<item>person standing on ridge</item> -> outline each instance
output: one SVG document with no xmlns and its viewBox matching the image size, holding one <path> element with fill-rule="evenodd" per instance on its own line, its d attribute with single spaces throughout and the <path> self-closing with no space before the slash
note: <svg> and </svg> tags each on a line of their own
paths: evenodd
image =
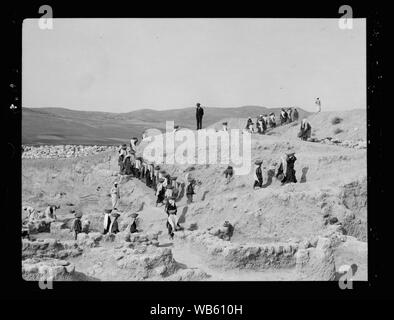
<svg viewBox="0 0 394 320">
<path fill-rule="evenodd" d="M 196 114 L 197 126 L 197 130 L 202 129 L 202 120 L 204 113 L 204 111 L 199 102 L 198 104 L 197 102 L 196 107 Z"/>
<path fill-rule="evenodd" d="M 319 97 L 318 97 L 315 102 L 317 110 L 317 113 L 321 112 L 321 101 Z"/>
</svg>

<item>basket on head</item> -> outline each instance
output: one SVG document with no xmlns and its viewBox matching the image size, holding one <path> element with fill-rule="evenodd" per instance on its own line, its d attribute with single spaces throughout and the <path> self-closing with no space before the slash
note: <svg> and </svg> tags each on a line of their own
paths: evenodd
<svg viewBox="0 0 394 320">
<path fill-rule="evenodd" d="M 75 217 L 77 218 L 81 218 L 82 216 L 82 212 L 79 211 L 75 213 Z"/>
<path fill-rule="evenodd" d="M 116 218 L 120 216 L 120 214 L 118 212 L 114 211 L 112 213 L 111 211 L 111 216 L 112 216 Z"/>
</svg>

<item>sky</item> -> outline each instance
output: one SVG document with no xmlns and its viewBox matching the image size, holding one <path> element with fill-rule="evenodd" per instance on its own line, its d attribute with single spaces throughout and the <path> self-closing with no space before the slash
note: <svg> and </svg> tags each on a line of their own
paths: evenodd
<svg viewBox="0 0 394 320">
<path fill-rule="evenodd" d="M 347 110 L 366 107 L 366 19 L 353 19 L 353 29 L 342 30 L 338 27 L 338 19 L 53 19 L 53 30 L 43 30 L 39 28 L 38 19 L 26 19 L 23 24 L 22 55 L 22 95 L 23 107 L 61 107 L 78 110 L 116 112 L 128 112 L 139 109 L 150 108 L 159 110 L 192 107 L 198 102 L 207 107 L 235 107 L 247 105 L 256 105 L 270 107 L 299 107 L 311 111 L 315 110 L 314 102 L 318 96 L 322 102 L 322 111 Z"/>
</svg>

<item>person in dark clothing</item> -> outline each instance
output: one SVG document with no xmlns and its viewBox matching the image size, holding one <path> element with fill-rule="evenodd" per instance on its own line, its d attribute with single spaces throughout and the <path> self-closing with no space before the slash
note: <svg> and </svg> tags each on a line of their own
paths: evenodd
<svg viewBox="0 0 394 320">
<path fill-rule="evenodd" d="M 282 125 L 286 124 L 288 115 L 286 111 L 285 112 L 284 108 L 282 108 L 280 114 L 280 121 L 281 125 Z"/>
<path fill-rule="evenodd" d="M 292 119 L 292 115 L 293 111 L 292 108 L 288 108 L 287 113 L 288 117 L 287 115 L 287 123 L 291 123 L 293 121 Z"/>
<path fill-rule="evenodd" d="M 285 173 L 284 177 L 282 181 L 282 184 L 289 183 L 297 183 L 297 180 L 295 175 L 296 171 L 294 170 L 294 166 L 295 162 L 297 159 L 294 154 L 294 152 L 292 152 L 287 154 L 286 163 L 287 163 L 286 170 L 283 172 Z"/>
<path fill-rule="evenodd" d="M 220 228 L 219 238 L 220 238 L 226 241 L 230 241 L 230 240 L 233 235 L 234 231 L 234 227 L 229 221 L 225 221 L 222 228 Z"/>
<path fill-rule="evenodd" d="M 131 216 L 132 219 L 130 224 L 129 227 L 129 231 L 130 233 L 134 233 L 138 232 L 136 223 L 136 219 L 138 215 L 137 213 L 133 213 Z"/>
<path fill-rule="evenodd" d="M 109 229 L 109 232 L 115 234 L 119 232 L 118 223 L 118 221 L 117 220 L 120 215 L 118 212 L 113 212 L 111 213 L 112 219 Z"/>
<path fill-rule="evenodd" d="M 271 128 L 275 128 L 276 126 L 276 122 L 275 115 L 274 113 L 270 113 L 269 118 L 269 124 Z"/>
<path fill-rule="evenodd" d="M 193 195 L 195 194 L 194 189 L 194 180 L 190 180 L 188 185 L 186 189 L 187 203 L 188 204 L 189 204 L 193 202 Z"/>
<path fill-rule="evenodd" d="M 145 180 L 146 164 L 143 160 L 141 160 L 141 164 L 140 179 L 141 181 Z"/>
<path fill-rule="evenodd" d="M 223 173 L 225 176 L 227 184 L 228 183 L 229 183 L 233 176 L 233 168 L 232 166 L 228 166 L 224 172 Z"/>
<path fill-rule="evenodd" d="M 261 169 L 262 162 L 261 160 L 257 160 L 255 163 L 256 166 L 255 169 L 254 183 L 253 188 L 254 189 L 257 187 L 261 188 L 263 184 L 262 167 Z"/>
<path fill-rule="evenodd" d="M 267 129 L 268 118 L 266 114 L 264 116 L 263 114 L 262 121 L 262 132 L 264 135 Z"/>
<path fill-rule="evenodd" d="M 82 232 L 82 224 L 81 220 L 82 214 L 81 212 L 77 212 L 75 215 L 75 219 L 74 220 L 71 228 L 71 232 L 74 231 L 75 239 L 76 241 L 77 239 L 78 234 Z"/>
<path fill-rule="evenodd" d="M 156 166 L 154 167 L 153 178 L 152 185 L 155 192 L 157 191 L 157 186 L 159 182 L 159 178 L 160 166 Z"/>
<path fill-rule="evenodd" d="M 142 157 L 136 157 L 134 166 L 135 176 L 136 178 L 140 179 L 141 177 L 142 161 Z"/>
<path fill-rule="evenodd" d="M 249 117 L 246 124 L 245 129 L 247 131 L 251 133 L 253 132 L 253 122 L 251 118 Z"/>
<path fill-rule="evenodd" d="M 198 104 L 197 102 L 196 107 L 196 114 L 197 126 L 197 130 L 202 129 L 202 120 L 204 113 L 204 111 L 199 102 Z"/>
<path fill-rule="evenodd" d="M 176 215 L 177 211 L 177 207 L 175 202 L 175 198 L 174 197 L 170 197 L 167 203 L 165 209 L 165 213 L 166 211 L 167 215 L 174 214 Z"/>
<path fill-rule="evenodd" d="M 296 154 L 293 152 L 288 152 L 285 157 L 281 158 L 281 162 L 276 175 L 277 178 L 280 179 L 282 184 L 289 183 L 291 182 L 296 183 L 297 181 L 295 174 L 294 165 L 296 160 L 297 160 L 294 154 Z"/>
<path fill-rule="evenodd" d="M 165 196 L 165 192 L 166 190 L 164 186 L 163 185 L 164 180 L 163 178 L 159 178 L 159 182 L 157 186 L 156 194 L 157 198 L 156 203 L 156 207 L 159 203 L 163 203 Z"/>
<path fill-rule="evenodd" d="M 22 227 L 22 237 L 23 239 L 27 239 L 30 240 L 30 236 L 29 229 L 26 227 Z"/>
<path fill-rule="evenodd" d="M 146 165 L 145 175 L 146 179 L 145 179 L 146 181 L 146 186 L 150 188 L 152 185 L 152 181 L 151 164 L 149 163 L 147 164 Z"/>
<path fill-rule="evenodd" d="M 130 233 L 134 233 L 138 232 L 136 225 L 135 219 L 130 225 L 129 231 Z"/>
<path fill-rule="evenodd" d="M 120 154 L 119 159 L 118 157 L 119 172 L 122 176 L 123 175 L 125 171 L 125 167 L 124 160 L 125 156 L 124 154 Z"/>
<path fill-rule="evenodd" d="M 127 175 L 131 175 L 132 173 L 132 169 L 131 156 L 129 153 L 124 159 L 124 174 Z"/>
</svg>

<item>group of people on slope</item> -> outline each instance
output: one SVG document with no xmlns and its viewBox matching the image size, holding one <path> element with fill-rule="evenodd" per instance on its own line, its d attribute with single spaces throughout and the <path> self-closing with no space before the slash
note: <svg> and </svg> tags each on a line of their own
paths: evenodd
<svg viewBox="0 0 394 320">
<path fill-rule="evenodd" d="M 245 127 L 245 131 L 253 133 L 265 134 L 268 128 L 274 129 L 277 125 L 275 113 L 271 112 L 272 113 L 260 115 L 256 119 L 255 124 L 250 116 L 248 119 Z M 282 107 L 280 114 L 280 125 L 282 125 L 297 121 L 299 116 L 297 108 L 290 108 L 286 110 Z M 223 123 L 224 130 L 228 130 L 227 126 L 227 122 Z"/>
<path fill-rule="evenodd" d="M 299 116 L 298 111 L 296 108 L 289 108 L 286 110 L 283 108 L 282 107 L 280 114 L 280 124 L 282 125 L 290 123 L 296 121 L 298 121 Z"/>
<path fill-rule="evenodd" d="M 285 156 L 280 159 L 280 162 L 275 175 L 276 178 L 281 181 L 282 185 L 288 183 L 298 183 L 295 174 L 296 172 L 294 168 L 295 162 L 297 159 L 295 156 L 295 152 L 291 151 L 286 153 Z M 254 176 L 254 180 L 253 189 L 258 188 L 263 188 L 263 173 L 262 166 L 263 160 L 256 160 L 255 163 Z"/>
<path fill-rule="evenodd" d="M 141 157 L 136 157 L 136 145 L 137 141 L 134 137 L 129 147 L 124 143 L 119 150 L 119 154 L 118 163 L 120 176 L 128 176 L 137 178 L 144 183 L 148 187 L 154 190 L 156 197 L 156 206 L 160 205 L 163 206 L 168 218 L 166 224 L 170 238 L 172 239 L 176 230 L 180 227 L 176 219 L 177 210 L 176 201 L 181 198 L 184 188 L 188 204 L 192 203 L 195 192 L 195 186 L 196 182 L 190 175 L 186 175 L 186 183 L 178 182 L 176 176 L 172 176 L 164 170 L 161 170 L 160 166 L 145 160 Z M 117 210 L 117 206 L 120 199 L 119 185 L 116 181 L 111 190 L 112 210 Z M 108 227 L 108 222 L 104 224 Z"/>
</svg>

